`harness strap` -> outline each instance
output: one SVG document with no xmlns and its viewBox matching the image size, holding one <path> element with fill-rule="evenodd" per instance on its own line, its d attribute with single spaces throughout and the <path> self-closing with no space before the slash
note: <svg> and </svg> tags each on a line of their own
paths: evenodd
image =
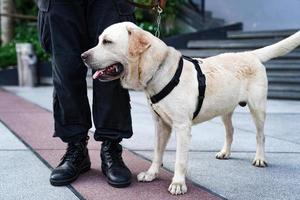
<svg viewBox="0 0 300 200">
<path fill-rule="evenodd" d="M 158 102 L 168 95 L 178 84 L 180 80 L 181 72 L 182 74 L 183 64 L 183 58 L 181 57 L 179 61 L 178 67 L 175 73 L 175 74 L 171 80 L 159 93 L 155 95 L 150 98 L 151 102 L 154 104 Z"/>
<path fill-rule="evenodd" d="M 206 80 L 205 76 L 202 72 L 201 68 L 199 64 L 199 61 L 186 56 L 183 56 L 183 58 L 193 63 L 197 71 L 198 87 L 199 94 L 198 95 L 198 103 L 195 112 L 193 114 L 193 119 L 198 115 L 202 106 L 204 98 L 206 86 Z"/>
<path fill-rule="evenodd" d="M 206 86 L 206 79 L 204 74 L 203 74 L 199 64 L 199 61 L 192 58 L 185 56 L 181 56 L 179 62 L 178 67 L 175 73 L 175 74 L 169 83 L 157 94 L 151 97 L 150 98 L 150 99 L 152 103 L 153 104 L 157 103 L 169 94 L 179 83 L 183 67 L 183 58 L 193 63 L 197 72 L 198 88 L 199 93 L 197 106 L 195 111 L 193 114 L 193 119 L 198 115 L 202 106 L 204 98 Z"/>
</svg>

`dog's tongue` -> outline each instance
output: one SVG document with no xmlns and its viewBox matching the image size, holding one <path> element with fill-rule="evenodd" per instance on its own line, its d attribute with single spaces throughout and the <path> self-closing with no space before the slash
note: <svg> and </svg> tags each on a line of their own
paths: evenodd
<svg viewBox="0 0 300 200">
<path fill-rule="evenodd" d="M 98 79 L 103 81 L 110 80 L 116 80 L 114 79 L 119 78 L 120 73 L 122 73 L 123 69 L 123 67 L 116 64 L 114 64 L 102 69 L 100 69 L 96 71 L 93 75 L 93 79 Z"/>
<path fill-rule="evenodd" d="M 100 70 L 96 71 L 93 75 L 93 79 L 97 79 L 98 78 L 102 75 L 104 74 L 103 70 Z"/>
</svg>

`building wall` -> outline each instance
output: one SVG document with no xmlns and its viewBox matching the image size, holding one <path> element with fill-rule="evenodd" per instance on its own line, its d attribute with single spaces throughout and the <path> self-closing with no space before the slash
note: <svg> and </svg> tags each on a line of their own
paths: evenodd
<svg viewBox="0 0 300 200">
<path fill-rule="evenodd" d="M 300 29 L 300 0 L 206 0 L 206 10 L 213 12 L 213 16 L 218 18 L 222 18 L 226 20 L 226 23 L 243 22 L 244 26 L 244 30 L 252 31 L 261 30 L 270 30 L 293 29 Z M 200 2 L 202 0 L 193 0 L 196 2 Z"/>
</svg>

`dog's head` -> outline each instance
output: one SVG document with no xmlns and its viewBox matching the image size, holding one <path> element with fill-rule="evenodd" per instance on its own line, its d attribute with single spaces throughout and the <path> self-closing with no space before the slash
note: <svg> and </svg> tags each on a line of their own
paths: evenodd
<svg viewBox="0 0 300 200">
<path fill-rule="evenodd" d="M 101 81 L 112 81 L 120 78 L 121 82 L 124 87 L 139 90 L 145 88 L 147 83 L 151 78 L 166 55 L 167 47 L 163 42 L 155 37 L 150 33 L 143 30 L 131 22 L 124 22 L 115 24 L 105 29 L 99 37 L 99 42 L 95 47 L 83 53 L 82 58 L 85 64 L 96 71 L 93 76 L 94 79 L 98 79 Z"/>
</svg>

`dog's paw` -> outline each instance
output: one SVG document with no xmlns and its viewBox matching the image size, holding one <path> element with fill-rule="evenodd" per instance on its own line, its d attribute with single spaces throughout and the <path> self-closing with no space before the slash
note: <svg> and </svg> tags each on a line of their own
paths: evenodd
<svg viewBox="0 0 300 200">
<path fill-rule="evenodd" d="M 255 167 L 267 167 L 268 165 L 265 159 L 261 158 L 255 158 L 252 163 Z"/>
<path fill-rule="evenodd" d="M 221 151 L 217 153 L 215 157 L 217 158 L 215 159 L 228 159 L 230 155 L 230 152 Z"/>
<path fill-rule="evenodd" d="M 142 172 L 137 175 L 137 180 L 140 182 L 150 182 L 154 180 L 157 176 L 154 172 L 154 174 L 152 173 L 146 172 Z"/>
<path fill-rule="evenodd" d="M 172 195 L 178 195 L 185 194 L 187 191 L 187 187 L 185 183 L 183 182 L 172 182 L 169 187 L 168 190 Z"/>
</svg>

